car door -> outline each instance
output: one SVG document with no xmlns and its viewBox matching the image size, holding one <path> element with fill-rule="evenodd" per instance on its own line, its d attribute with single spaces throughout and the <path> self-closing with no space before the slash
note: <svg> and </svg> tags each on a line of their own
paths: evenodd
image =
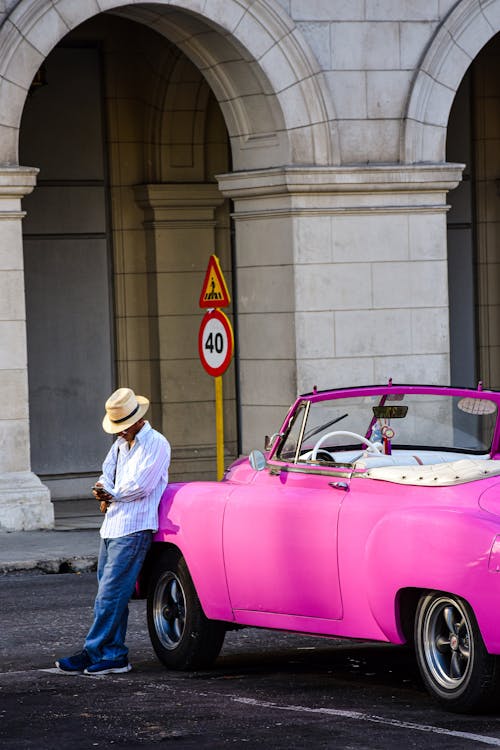
<svg viewBox="0 0 500 750">
<path fill-rule="evenodd" d="M 239 487 L 228 498 L 223 525 L 223 545 L 228 587 L 233 610 L 243 612 L 275 613 L 300 617 L 338 619 L 342 617 L 342 609 L 337 560 L 337 532 L 339 511 L 346 493 L 347 484 L 338 472 L 317 467 L 300 467 L 275 462 L 264 470 L 256 473 L 253 482 Z"/>
</svg>

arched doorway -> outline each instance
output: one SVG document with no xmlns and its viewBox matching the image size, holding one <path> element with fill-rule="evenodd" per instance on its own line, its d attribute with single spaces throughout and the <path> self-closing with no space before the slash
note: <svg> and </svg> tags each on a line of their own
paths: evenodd
<svg viewBox="0 0 500 750">
<path fill-rule="evenodd" d="M 500 85 L 496 73 L 500 59 L 500 36 L 497 35 L 480 51 L 461 83 L 452 108 L 448 126 L 447 159 L 465 162 L 464 177 L 460 188 L 450 194 L 451 209 L 448 219 L 448 251 L 450 294 L 450 322 L 452 381 L 457 384 L 472 384 L 479 379 L 492 388 L 500 388 L 500 295 L 499 274 L 500 262 L 498 236 L 500 224 L 500 212 L 498 180 L 500 164 Z"/>
<path fill-rule="evenodd" d="M 151 398 L 151 422 L 169 436 L 174 449 L 172 479 L 214 475 L 213 398 L 211 383 L 198 362 L 196 328 L 202 316 L 197 306 L 203 269 L 211 252 L 217 253 L 230 281 L 231 259 L 228 204 L 217 190 L 215 174 L 229 171 L 228 137 L 221 111 L 201 74 L 175 46 L 149 28 L 125 18 L 99 16 L 81 25 L 58 45 L 42 64 L 40 85 L 34 85 L 26 103 L 20 133 L 20 158 L 41 168 L 37 188 L 26 201 L 27 215 L 24 232 L 32 468 L 50 488 L 53 498 L 87 496 L 110 439 L 99 429 L 104 401 L 115 386 L 128 384 Z M 237 415 L 233 366 L 225 376 L 226 452 L 229 460 L 237 455 Z"/>
</svg>

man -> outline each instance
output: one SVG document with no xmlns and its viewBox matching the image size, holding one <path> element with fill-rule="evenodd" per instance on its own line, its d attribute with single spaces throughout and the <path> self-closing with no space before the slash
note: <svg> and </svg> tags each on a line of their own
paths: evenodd
<svg viewBox="0 0 500 750">
<path fill-rule="evenodd" d="M 102 474 L 93 489 L 93 494 L 100 503 L 105 516 L 100 532 L 101 540 L 98 564 L 98 590 L 94 607 L 94 620 L 86 637 L 83 650 L 75 655 L 59 659 L 55 664 L 60 671 L 73 673 L 104 674 L 128 672 L 131 668 L 125 643 L 128 614 L 128 602 L 134 590 L 136 581 L 158 525 L 158 507 L 161 496 L 168 483 L 168 470 L 170 462 L 170 446 L 165 437 L 153 429 L 144 418 L 149 406 L 148 398 L 138 396 L 129 388 L 120 388 L 112 394 L 105 404 L 106 414 L 102 422 L 105 432 L 118 435 L 103 463 Z"/>
</svg>

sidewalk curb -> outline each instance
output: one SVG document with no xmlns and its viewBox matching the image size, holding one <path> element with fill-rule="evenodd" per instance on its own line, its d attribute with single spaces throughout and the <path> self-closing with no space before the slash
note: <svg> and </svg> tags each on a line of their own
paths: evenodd
<svg viewBox="0 0 500 750">
<path fill-rule="evenodd" d="M 0 575 L 33 572 L 47 574 L 80 573 L 95 572 L 97 569 L 97 556 L 90 556 L 86 557 L 66 557 L 55 559 L 30 560 L 26 561 L 16 561 L 0 564 Z"/>
</svg>

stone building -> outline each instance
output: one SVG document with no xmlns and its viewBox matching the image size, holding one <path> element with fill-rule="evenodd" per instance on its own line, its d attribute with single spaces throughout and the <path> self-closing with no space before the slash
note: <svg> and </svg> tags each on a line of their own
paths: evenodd
<svg viewBox="0 0 500 750">
<path fill-rule="evenodd" d="M 50 527 L 53 517 L 51 498 L 87 496 L 109 441 L 100 429 L 104 400 L 113 388 L 126 384 L 152 398 L 151 421 L 168 435 L 173 447 L 172 479 L 215 476 L 214 387 L 198 361 L 197 336 L 203 313 L 197 304 L 210 253 L 218 255 L 233 298 L 229 313 L 236 336 L 235 358 L 223 378 L 226 460 L 262 444 L 264 434 L 276 430 L 297 390 L 354 384 L 393 381 L 500 385 L 500 251 L 497 240 L 500 215 L 500 0 L 6 0 L 0 0 L 0 389 L 0 529 Z"/>
</svg>

